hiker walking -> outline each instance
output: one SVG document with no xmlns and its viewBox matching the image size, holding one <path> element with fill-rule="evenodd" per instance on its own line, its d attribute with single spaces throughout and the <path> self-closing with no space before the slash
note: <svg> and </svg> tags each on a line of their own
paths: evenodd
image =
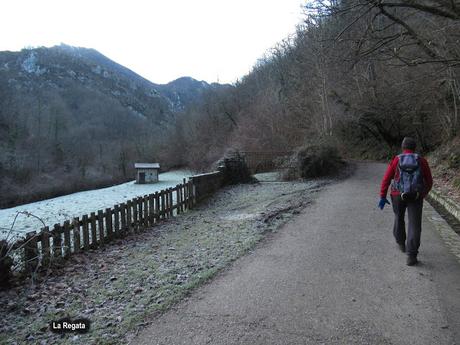
<svg viewBox="0 0 460 345">
<path fill-rule="evenodd" d="M 423 201 L 424 197 L 428 194 L 432 187 L 433 182 L 431 173 L 427 160 L 414 152 L 416 148 L 416 143 L 414 139 L 409 137 L 405 137 L 402 142 L 402 154 L 395 156 L 388 167 L 381 183 L 380 200 L 378 207 L 383 210 L 385 204 L 390 204 L 386 197 L 388 189 L 391 183 L 391 197 L 392 205 L 395 216 L 393 234 L 398 245 L 402 252 L 407 252 L 407 265 L 411 266 L 417 264 L 417 255 L 420 244 Z M 406 241 L 405 215 L 407 208 L 409 221 Z"/>
</svg>

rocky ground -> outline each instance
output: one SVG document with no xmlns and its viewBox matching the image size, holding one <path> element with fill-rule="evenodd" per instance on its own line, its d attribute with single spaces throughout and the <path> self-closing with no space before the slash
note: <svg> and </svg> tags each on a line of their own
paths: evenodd
<svg viewBox="0 0 460 345">
<path fill-rule="evenodd" d="M 74 256 L 60 271 L 41 278 L 40 282 L 33 284 L 30 280 L 0 294 L 0 344 L 125 344 L 154 314 L 165 310 L 197 286 L 203 283 L 224 267 L 253 247 L 264 235 L 277 229 L 313 200 L 315 192 L 330 181 L 319 180 L 312 182 L 270 182 L 226 187 L 206 202 L 178 217 L 160 224 L 140 234 L 133 235 L 101 249 Z M 88 318 L 91 322 L 91 331 L 86 334 L 69 334 L 62 336 L 49 332 L 49 323 L 64 317 L 75 318 Z"/>
</svg>

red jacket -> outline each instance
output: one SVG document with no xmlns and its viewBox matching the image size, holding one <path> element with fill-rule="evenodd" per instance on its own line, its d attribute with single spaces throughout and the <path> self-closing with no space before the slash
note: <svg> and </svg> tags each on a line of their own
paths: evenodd
<svg viewBox="0 0 460 345">
<path fill-rule="evenodd" d="M 382 180 L 381 185 L 380 194 L 381 198 L 386 198 L 388 189 L 392 181 L 399 172 L 398 168 L 399 158 L 400 157 L 396 156 L 389 165 Z M 424 181 L 424 191 L 421 197 L 424 197 L 428 194 L 432 187 L 433 183 L 432 175 L 428 163 L 424 157 L 420 157 L 420 163 L 423 177 Z M 392 187 L 391 194 L 396 196 L 401 193 L 393 188 Z M 403 153 L 413 153 L 413 150 L 403 150 Z"/>
</svg>

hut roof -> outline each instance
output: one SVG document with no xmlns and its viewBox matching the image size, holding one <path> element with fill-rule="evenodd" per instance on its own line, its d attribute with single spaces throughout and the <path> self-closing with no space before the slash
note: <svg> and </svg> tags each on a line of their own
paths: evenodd
<svg viewBox="0 0 460 345">
<path fill-rule="evenodd" d="M 158 169 L 160 168 L 160 164 L 158 163 L 135 163 L 135 168 L 138 169 Z"/>
</svg>

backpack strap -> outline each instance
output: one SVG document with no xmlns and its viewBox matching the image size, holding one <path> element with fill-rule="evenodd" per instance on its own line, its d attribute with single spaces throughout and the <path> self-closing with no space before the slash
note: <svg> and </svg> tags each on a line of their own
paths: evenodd
<svg viewBox="0 0 460 345">
<path fill-rule="evenodd" d="M 418 164 L 420 164 L 420 155 L 417 153 L 402 153 L 397 156 L 398 158 L 398 167 L 401 161 L 401 157 L 408 155 L 413 155 L 415 158 Z"/>
</svg>

